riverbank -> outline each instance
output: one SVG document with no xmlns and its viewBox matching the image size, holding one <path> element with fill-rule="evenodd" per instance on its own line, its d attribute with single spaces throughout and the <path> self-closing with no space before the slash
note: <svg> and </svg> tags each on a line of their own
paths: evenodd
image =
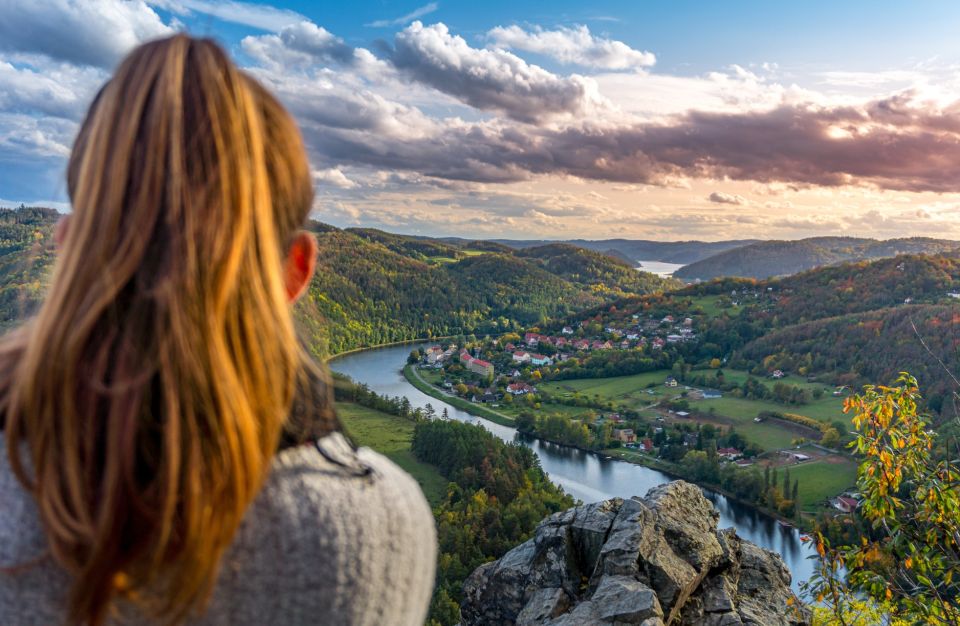
<svg viewBox="0 0 960 626">
<path fill-rule="evenodd" d="M 631 450 L 622 449 L 606 449 L 601 452 L 622 461 L 651 468 L 668 475 L 673 478 L 693 483 L 705 489 L 719 494 L 744 506 L 749 507 L 764 515 L 777 520 L 778 522 L 799 528 L 803 533 L 812 529 L 808 521 L 802 514 L 800 520 L 784 516 L 778 512 L 753 502 L 748 501 L 719 485 L 698 481 L 683 473 L 677 464 L 646 456 Z"/>
<path fill-rule="evenodd" d="M 436 337 L 418 338 L 374 345 L 354 348 L 349 350 L 330 355 L 323 361 L 328 364 L 339 358 L 358 353 L 373 350 L 429 342 L 447 340 L 457 336 L 458 335 L 449 335 Z"/>
<path fill-rule="evenodd" d="M 602 459 L 612 459 L 655 470 L 668 476 L 672 479 L 682 480 L 695 484 L 704 489 L 723 496 L 783 524 L 798 528 L 804 532 L 811 529 L 804 518 L 800 520 L 783 516 L 778 512 L 752 502 L 748 501 L 719 485 L 699 481 L 685 474 L 677 464 L 641 454 L 629 449 L 621 448 L 609 448 L 598 450 L 583 447 L 548 439 L 534 433 L 517 430 L 523 435 L 534 438 L 542 442 L 577 450 L 586 453 L 595 455 Z"/>
<path fill-rule="evenodd" d="M 514 425 L 507 426 L 480 415 L 455 406 L 446 399 L 425 393 L 404 376 L 403 371 L 410 349 L 404 345 L 395 347 L 361 351 L 331 363 L 331 368 L 387 397 L 408 396 L 414 408 L 423 408 L 430 402 L 441 414 L 446 407 L 451 420 L 475 423 L 481 419 L 485 428 L 504 441 L 520 443 L 533 451 L 552 481 L 568 493 L 584 502 L 597 502 L 615 497 L 626 498 L 645 494 L 650 489 L 676 479 L 676 474 L 635 462 L 621 462 L 609 452 L 589 453 L 569 447 L 550 444 L 528 435 L 519 436 Z M 741 537 L 783 556 L 793 576 L 795 590 L 799 590 L 799 585 L 815 574 L 810 557 L 814 553 L 808 544 L 802 543 L 800 531 L 777 523 L 776 519 L 719 492 L 709 490 L 709 497 L 720 514 L 719 526 L 736 528 Z"/>
<path fill-rule="evenodd" d="M 481 406 L 452 394 L 444 392 L 424 380 L 415 366 L 408 364 L 403 367 L 403 375 L 409 383 L 422 392 L 428 395 L 474 415 L 487 419 L 503 426 L 514 427 L 516 422 L 512 417 L 485 407 Z"/>
<path fill-rule="evenodd" d="M 699 482 L 684 474 L 677 464 L 646 456 L 621 448 L 611 448 L 600 450 L 595 450 L 548 439 L 533 433 L 518 431 L 527 436 L 533 437 L 544 442 L 569 448 L 596 455 L 602 459 L 612 458 L 632 464 L 649 468 L 663 473 L 673 478 L 695 483 L 703 488 L 721 495 L 742 505 L 750 508 L 779 522 L 799 526 L 802 530 L 806 525 L 802 517 L 799 521 L 794 518 L 788 518 L 775 511 L 744 499 L 718 485 Z M 403 367 L 404 378 L 420 391 L 430 396 L 476 416 L 489 420 L 501 425 L 515 427 L 515 420 L 508 416 L 441 390 L 424 380 L 415 366 L 408 364 Z"/>
</svg>

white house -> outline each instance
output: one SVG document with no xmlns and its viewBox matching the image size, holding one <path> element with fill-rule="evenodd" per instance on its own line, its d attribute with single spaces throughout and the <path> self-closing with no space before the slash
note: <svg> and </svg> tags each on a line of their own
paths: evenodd
<svg viewBox="0 0 960 626">
<path fill-rule="evenodd" d="M 516 396 L 534 392 L 535 388 L 525 383 L 519 382 L 517 383 L 513 383 L 507 386 L 506 391 L 510 394 Z"/>
<path fill-rule="evenodd" d="M 512 361 L 520 363 L 527 363 L 531 361 L 531 357 L 530 353 L 523 351 L 517 351 L 512 354 Z"/>
</svg>

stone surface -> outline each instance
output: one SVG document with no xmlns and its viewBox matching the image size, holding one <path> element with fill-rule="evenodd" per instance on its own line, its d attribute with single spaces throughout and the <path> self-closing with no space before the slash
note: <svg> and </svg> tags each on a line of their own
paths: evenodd
<svg viewBox="0 0 960 626">
<path fill-rule="evenodd" d="M 592 597 L 592 601 L 595 606 L 595 610 L 602 620 L 613 622 L 640 623 L 645 620 L 652 617 L 662 618 L 663 614 L 659 601 L 654 591 L 642 583 L 631 577 L 623 576 L 606 576 L 601 581 Z"/>
<path fill-rule="evenodd" d="M 698 487 L 679 481 L 655 487 L 644 498 L 616 499 L 573 508 L 543 520 L 532 539 L 508 552 L 500 560 L 480 566 L 464 584 L 463 626 L 497 625 L 554 626 L 611 625 L 806 626 L 811 617 L 790 589 L 790 575 L 779 556 L 740 539 L 733 530 L 717 530 L 718 515 Z"/>
<path fill-rule="evenodd" d="M 537 589 L 533 594 L 518 616 L 516 622 L 517 626 L 524 626 L 540 624 L 565 612 L 570 605 L 570 598 L 562 588 L 554 587 Z"/>
</svg>

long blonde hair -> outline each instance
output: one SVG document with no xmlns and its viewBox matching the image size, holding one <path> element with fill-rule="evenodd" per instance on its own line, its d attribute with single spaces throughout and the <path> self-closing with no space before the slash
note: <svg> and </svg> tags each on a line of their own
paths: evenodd
<svg viewBox="0 0 960 626">
<path fill-rule="evenodd" d="M 282 266 L 287 244 L 307 217 L 313 194 L 306 153 L 294 121 L 268 92 L 236 68 L 215 42 L 180 35 L 139 46 L 122 63 L 94 101 L 78 134 L 67 171 L 73 209 L 48 293 L 35 319 L 4 340 L 0 350 L 0 408 L 6 417 L 6 440 L 13 470 L 36 498 L 53 558 L 75 576 L 67 610 L 73 623 L 103 624 L 118 597 L 132 601 L 163 622 L 178 623 L 203 606 L 215 582 L 220 560 L 265 478 L 296 391 L 302 356 L 292 321 Z"/>
</svg>

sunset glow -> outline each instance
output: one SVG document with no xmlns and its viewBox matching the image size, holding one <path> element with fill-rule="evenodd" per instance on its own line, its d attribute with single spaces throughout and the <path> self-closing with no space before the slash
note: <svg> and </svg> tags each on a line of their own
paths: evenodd
<svg viewBox="0 0 960 626">
<path fill-rule="evenodd" d="M 157 0 L 145 2 L 43 0 L 5 4 L 0 34 L 0 179 L 3 205 L 39 203 L 67 210 L 62 172 L 80 116 L 119 58 L 136 43 L 183 29 L 220 39 L 252 74 L 277 92 L 302 125 L 315 171 L 317 195 L 314 218 L 340 226 L 371 226 L 416 234 L 522 238 L 625 237 L 660 239 L 790 238 L 847 234 L 881 238 L 914 235 L 960 238 L 960 77 L 957 40 L 946 32 L 960 20 L 960 9 L 945 1 L 898 5 L 812 3 L 802 14 L 751 1 L 720 10 L 688 2 L 648 10 L 628 2 L 562 3 L 547 13 L 536 3 L 483 3 L 483 10 L 456 3 L 378 2 L 350 9 L 303 2 L 258 4 L 220 0 Z"/>
</svg>

